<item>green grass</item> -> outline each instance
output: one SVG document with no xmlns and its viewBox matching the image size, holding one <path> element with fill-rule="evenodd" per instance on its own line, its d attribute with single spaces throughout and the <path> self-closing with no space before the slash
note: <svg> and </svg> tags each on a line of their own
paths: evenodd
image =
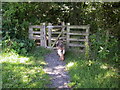
<svg viewBox="0 0 120 90">
<path fill-rule="evenodd" d="M 49 51 L 50 53 L 50 51 L 43 48 L 37 48 L 34 50 L 32 50 L 32 52 L 26 55 L 20 55 L 15 52 L 4 53 L 0 54 L 0 63 L 2 63 L 2 88 L 45 88 L 47 83 L 48 84 L 52 82 L 48 82 L 50 81 L 50 77 L 43 71 L 43 68 L 46 64 L 44 60 L 44 55 L 48 53 Z"/>
<path fill-rule="evenodd" d="M 32 52 L 25 55 L 20 55 L 13 51 L 12 51 L 8 53 L 4 53 L 0 54 L 0 64 L 2 64 L 2 88 L 46 88 L 46 85 L 52 83 L 50 82 L 50 78 L 43 70 L 43 69 L 46 64 L 44 60 L 44 55 L 50 52 L 50 51 L 43 48 L 35 48 L 37 49 L 30 51 Z M 100 60 L 85 60 L 84 56 L 81 55 L 83 54 L 77 55 L 72 52 L 66 52 L 65 59 L 66 57 L 65 61 L 67 64 L 67 69 L 71 78 L 70 79 L 71 83 L 69 83 L 69 86 L 73 88 L 118 88 L 119 79 L 118 70 L 118 69 L 110 65 L 113 63 L 109 64 Z"/>
<path fill-rule="evenodd" d="M 69 83 L 69 86 L 73 88 L 118 88 L 119 80 L 118 69 L 113 67 L 106 63 L 102 61 L 98 60 L 94 61 L 96 60 L 86 60 L 83 58 L 81 57 L 85 57 L 81 55 L 79 56 L 80 55 L 75 55 L 75 53 L 70 52 L 66 52 L 66 60 L 65 60 L 67 63 L 67 69 L 69 72 L 71 79 L 70 78 L 71 83 Z"/>
</svg>

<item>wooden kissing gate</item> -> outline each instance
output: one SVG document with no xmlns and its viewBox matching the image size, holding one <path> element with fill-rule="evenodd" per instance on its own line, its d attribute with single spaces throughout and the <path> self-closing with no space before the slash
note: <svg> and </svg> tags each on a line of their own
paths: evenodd
<svg viewBox="0 0 120 90">
<path fill-rule="evenodd" d="M 56 42 L 60 37 L 63 40 L 66 47 L 66 48 L 70 49 L 74 49 L 77 48 L 77 50 L 82 51 L 82 52 L 89 49 L 88 39 L 89 35 L 89 31 L 90 25 L 70 25 L 70 23 L 66 23 L 68 24 L 66 26 L 64 22 L 60 25 L 53 25 L 50 23 L 47 24 L 49 25 L 45 25 L 45 23 L 42 23 L 42 25 L 30 25 L 29 28 L 29 39 L 31 39 L 35 40 L 37 45 L 40 46 L 42 46 L 46 48 L 53 48 L 54 50 Z"/>
</svg>

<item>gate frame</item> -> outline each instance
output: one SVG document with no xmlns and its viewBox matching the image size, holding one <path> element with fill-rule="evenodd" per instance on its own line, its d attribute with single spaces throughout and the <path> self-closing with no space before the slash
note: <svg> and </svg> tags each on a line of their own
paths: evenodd
<svg viewBox="0 0 120 90">
<path fill-rule="evenodd" d="M 64 22 L 62 22 L 62 25 L 52 26 L 52 24 L 50 23 L 47 24 L 49 25 L 45 28 L 48 28 L 48 48 L 54 48 L 55 45 L 57 41 L 60 37 L 61 35 L 63 38 L 65 31 L 65 27 L 66 27 Z M 60 34 L 58 36 L 53 44 L 51 43 L 52 39 L 51 41 L 51 35 L 53 34 L 52 29 L 55 28 L 61 28 L 61 32 L 56 32 Z"/>
<path fill-rule="evenodd" d="M 47 47 L 46 36 L 45 23 L 42 23 L 42 25 L 30 25 L 29 28 L 29 39 L 34 40 L 39 39 L 37 38 L 41 39 L 39 40 L 40 42 L 40 46 L 42 46 L 46 48 Z M 33 31 L 33 27 L 34 28 L 40 29 L 40 31 Z M 41 37 L 35 37 L 34 34 L 39 34 L 40 36 Z"/>
<path fill-rule="evenodd" d="M 62 22 L 62 25 L 58 25 L 54 26 L 50 23 L 48 23 L 48 26 L 45 26 L 45 23 L 42 23 L 42 25 L 33 25 L 29 26 L 29 39 L 35 39 L 34 35 L 33 34 L 35 33 L 40 34 L 40 44 L 41 42 L 40 46 L 42 46 L 46 48 L 53 48 L 54 50 L 54 46 L 56 42 L 59 38 L 61 35 L 64 41 L 65 41 L 66 38 L 66 45 L 68 49 L 70 45 L 70 41 L 73 39 L 70 39 L 70 33 L 71 35 L 70 31 L 70 28 L 74 28 L 75 30 L 75 28 L 79 29 L 77 28 L 82 29 L 86 29 L 86 32 L 84 34 L 82 33 L 78 33 L 76 34 L 79 35 L 84 35 L 85 37 L 85 39 L 84 40 L 82 39 L 77 40 L 76 38 L 76 41 L 80 41 L 78 40 L 86 42 L 85 43 L 85 45 L 82 45 L 85 47 L 85 51 L 89 51 L 89 33 L 90 25 L 70 25 L 70 23 L 66 23 L 68 24 L 66 26 L 64 22 Z M 61 27 L 61 32 L 55 32 L 53 33 L 57 33 L 59 34 L 54 43 L 52 45 L 51 41 L 52 37 L 51 36 L 53 32 L 52 31 L 53 28 L 58 28 Z M 46 35 L 47 37 L 46 29 L 48 29 L 48 46 L 47 44 L 47 40 Z M 33 28 L 38 28 L 41 30 L 39 31 L 33 31 Z M 74 35 L 77 33 L 75 33 L 71 33 Z M 80 46 L 81 48 L 81 45 L 77 45 Z M 66 32 L 65 30 L 66 27 Z M 65 35 L 66 33 L 66 37 Z M 74 47 L 76 47 L 75 45 Z"/>
</svg>

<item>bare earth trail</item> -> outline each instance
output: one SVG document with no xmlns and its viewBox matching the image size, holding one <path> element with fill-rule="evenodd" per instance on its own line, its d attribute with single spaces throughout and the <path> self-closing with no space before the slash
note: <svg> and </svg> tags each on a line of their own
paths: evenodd
<svg viewBox="0 0 120 90">
<path fill-rule="evenodd" d="M 67 71 L 64 69 L 66 69 L 65 65 L 67 64 L 63 61 L 60 61 L 59 58 L 59 56 L 58 56 L 56 51 L 54 51 L 49 54 L 45 56 L 45 60 L 47 64 L 45 68 L 44 69 L 45 72 L 52 77 L 51 82 L 52 80 L 52 84 L 50 85 L 48 85 L 48 87 L 53 88 L 70 88 L 66 85 L 71 82 L 69 80 L 70 78 Z"/>
</svg>

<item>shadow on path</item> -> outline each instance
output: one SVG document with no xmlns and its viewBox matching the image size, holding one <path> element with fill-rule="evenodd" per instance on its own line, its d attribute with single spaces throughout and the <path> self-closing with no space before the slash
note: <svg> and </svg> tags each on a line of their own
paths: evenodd
<svg viewBox="0 0 120 90">
<path fill-rule="evenodd" d="M 51 82 L 52 80 L 52 84 L 50 85 L 48 85 L 48 87 L 53 88 L 70 88 L 66 85 L 71 82 L 68 80 L 71 78 L 68 76 L 68 72 L 64 69 L 66 69 L 65 65 L 67 64 L 63 61 L 60 61 L 59 58 L 59 56 L 58 56 L 56 51 L 54 51 L 49 54 L 45 56 L 45 60 L 47 64 L 45 68 L 44 69 L 45 72 L 52 77 Z"/>
</svg>

